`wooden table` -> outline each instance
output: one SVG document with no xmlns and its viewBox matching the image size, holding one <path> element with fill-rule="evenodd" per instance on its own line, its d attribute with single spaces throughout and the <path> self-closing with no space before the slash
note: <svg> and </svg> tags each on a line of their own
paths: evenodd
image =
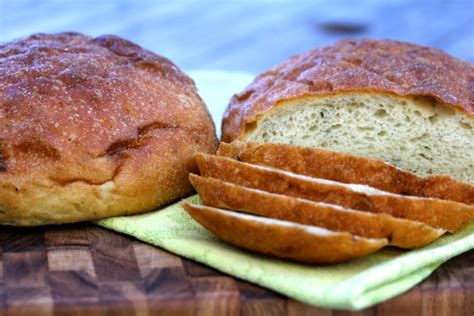
<svg viewBox="0 0 474 316">
<path fill-rule="evenodd" d="M 59 227 L 47 227 L 28 229 L 8 228 L 2 227 L 0 233 L 0 315 L 39 315 L 48 314 L 89 315 L 153 315 L 162 313 L 168 315 L 376 315 L 437 315 L 470 316 L 474 314 L 474 250 L 449 261 L 418 286 L 396 298 L 359 312 L 333 311 L 309 306 L 287 298 L 273 292 L 223 274 L 199 264 L 179 257 L 126 236 L 89 224 L 78 224 Z"/>
</svg>

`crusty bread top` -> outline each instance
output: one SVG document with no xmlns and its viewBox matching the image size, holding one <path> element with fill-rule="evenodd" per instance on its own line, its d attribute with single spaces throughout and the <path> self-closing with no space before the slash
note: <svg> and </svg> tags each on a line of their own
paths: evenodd
<svg viewBox="0 0 474 316">
<path fill-rule="evenodd" d="M 189 143 L 200 144 L 209 151 L 215 146 L 215 131 L 210 115 L 198 94 L 193 81 L 168 60 L 119 37 L 107 35 L 96 38 L 92 38 L 76 33 L 62 33 L 53 35 L 37 34 L 24 39 L 0 45 L 0 160 L 0 181 L 10 176 L 9 185 L 32 177 L 34 173 L 53 178 L 58 184 L 79 181 L 94 184 L 109 180 L 120 168 L 119 157 L 125 158 L 146 143 L 150 137 L 164 130 L 181 131 L 189 138 Z M 171 148 L 168 140 L 163 140 L 162 148 L 157 148 L 155 154 L 180 148 Z"/>
<path fill-rule="evenodd" d="M 403 96 L 421 96 L 434 98 L 440 103 L 460 110 L 471 116 L 474 116 L 474 66 L 467 62 L 459 60 L 435 49 L 392 40 L 369 40 L 346 40 L 293 57 L 260 75 L 241 93 L 233 96 L 225 113 L 222 126 L 222 141 L 229 142 L 242 137 L 245 131 L 264 113 L 282 101 L 312 95 L 324 95 L 345 92 L 372 92 L 387 93 Z"/>
</svg>

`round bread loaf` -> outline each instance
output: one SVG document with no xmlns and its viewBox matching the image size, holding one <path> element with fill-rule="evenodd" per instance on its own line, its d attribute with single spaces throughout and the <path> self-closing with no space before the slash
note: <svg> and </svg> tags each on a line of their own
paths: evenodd
<svg viewBox="0 0 474 316">
<path fill-rule="evenodd" d="M 54 35 L 38 34 L 0 46 L 0 171 L 0 224 L 26 226 L 75 222 L 145 212 L 191 193 L 192 188 L 188 180 L 188 173 L 195 170 L 194 155 L 201 152 L 213 153 L 217 146 L 214 126 L 206 106 L 198 95 L 193 81 L 168 60 L 119 37 L 109 35 L 93 38 L 75 33 L 63 33 Z"/>
<path fill-rule="evenodd" d="M 295 56 L 258 76 L 244 91 L 232 98 L 224 116 L 222 127 L 222 138 L 226 143 L 237 139 L 258 142 L 288 143 L 310 147 L 314 147 L 380 159 L 421 176 L 436 175 L 447 175 L 464 182 L 474 183 L 474 65 L 461 61 L 438 50 L 402 42 L 386 40 L 345 40 L 332 45 Z"/>
</svg>

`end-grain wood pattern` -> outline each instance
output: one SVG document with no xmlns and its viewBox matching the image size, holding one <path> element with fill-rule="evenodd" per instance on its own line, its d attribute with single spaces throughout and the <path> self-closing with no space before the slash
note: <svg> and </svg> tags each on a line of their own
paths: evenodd
<svg viewBox="0 0 474 316">
<path fill-rule="evenodd" d="M 371 308 L 358 312 L 335 311 L 309 306 L 282 296 L 273 292 L 226 275 L 197 263 L 179 257 L 130 237 L 87 224 L 25 229 L 2 227 L 0 233 L 0 315 L 77 315 L 85 313 L 89 316 L 98 315 L 153 315 L 162 313 L 168 315 L 322 315 L 326 316 L 359 315 L 461 315 L 472 316 L 474 312 L 474 250 L 451 260 L 433 273 L 429 278 L 405 294 Z"/>
</svg>

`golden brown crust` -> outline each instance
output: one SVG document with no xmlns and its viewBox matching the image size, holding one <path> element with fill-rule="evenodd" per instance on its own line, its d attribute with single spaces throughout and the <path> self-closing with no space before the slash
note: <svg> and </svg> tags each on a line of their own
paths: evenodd
<svg viewBox="0 0 474 316">
<path fill-rule="evenodd" d="M 89 37 L 75 33 L 37 34 L 21 40 L 0 45 L 0 164 L 0 223 L 14 225 L 32 225 L 71 222 L 146 211 L 190 193 L 191 187 L 187 179 L 188 172 L 195 169 L 192 157 L 197 152 L 213 152 L 216 147 L 215 130 L 209 113 L 197 93 L 194 83 L 171 62 L 128 41 L 114 36 Z"/>
<path fill-rule="evenodd" d="M 321 202 L 339 205 L 344 207 L 368 212 L 388 214 L 397 217 L 422 222 L 434 227 L 444 229 L 450 232 L 454 232 L 464 227 L 474 220 L 474 207 L 457 202 L 428 198 L 422 198 L 385 193 L 381 191 L 365 193 L 349 185 L 335 182 L 329 183 L 325 180 L 300 176 L 295 174 L 262 166 L 252 165 L 225 157 L 200 154 L 195 158 L 202 176 L 215 178 L 247 187 L 274 193 Z M 365 186 L 366 190 L 371 188 Z"/>
<path fill-rule="evenodd" d="M 346 40 L 293 57 L 258 76 L 245 90 L 232 98 L 224 116 L 222 127 L 222 141 L 229 142 L 241 138 L 245 132 L 263 114 L 284 101 L 309 96 L 326 95 L 347 92 L 387 93 L 402 96 L 422 96 L 434 98 L 441 104 L 455 108 L 466 113 L 470 116 L 474 116 L 474 66 L 467 62 L 459 60 L 435 49 L 392 40 Z"/>
<path fill-rule="evenodd" d="M 277 144 L 267 143 L 261 144 L 235 141 L 230 144 L 221 143 L 217 154 L 252 164 L 268 166 L 289 171 L 294 173 L 346 183 L 356 183 L 363 184 L 386 191 L 398 194 L 444 199 L 474 205 L 474 186 L 466 183 L 459 182 L 448 176 L 439 176 L 419 177 L 413 174 L 401 170 L 391 165 L 379 160 L 309 147 L 302 147 L 286 144 Z"/>
<path fill-rule="evenodd" d="M 205 178 L 190 174 L 190 179 L 204 205 L 224 209 L 239 211 L 276 219 L 303 224 L 322 227 L 334 231 L 345 231 L 355 235 L 370 238 L 383 238 L 388 239 L 390 245 L 406 248 L 420 247 L 432 242 L 445 232 L 440 229 L 435 229 L 422 223 L 408 220 L 400 219 L 384 214 L 376 214 L 343 208 L 329 204 L 319 203 L 248 188 L 212 178 Z"/>
<path fill-rule="evenodd" d="M 218 237 L 236 246 L 268 255 L 310 263 L 333 263 L 343 261 L 373 253 L 387 244 L 387 239 L 370 239 L 359 237 L 343 232 L 333 232 L 320 228 L 274 220 L 265 219 L 256 216 L 239 214 L 210 207 L 183 202 L 182 204 L 186 211 L 199 223 Z"/>
</svg>

